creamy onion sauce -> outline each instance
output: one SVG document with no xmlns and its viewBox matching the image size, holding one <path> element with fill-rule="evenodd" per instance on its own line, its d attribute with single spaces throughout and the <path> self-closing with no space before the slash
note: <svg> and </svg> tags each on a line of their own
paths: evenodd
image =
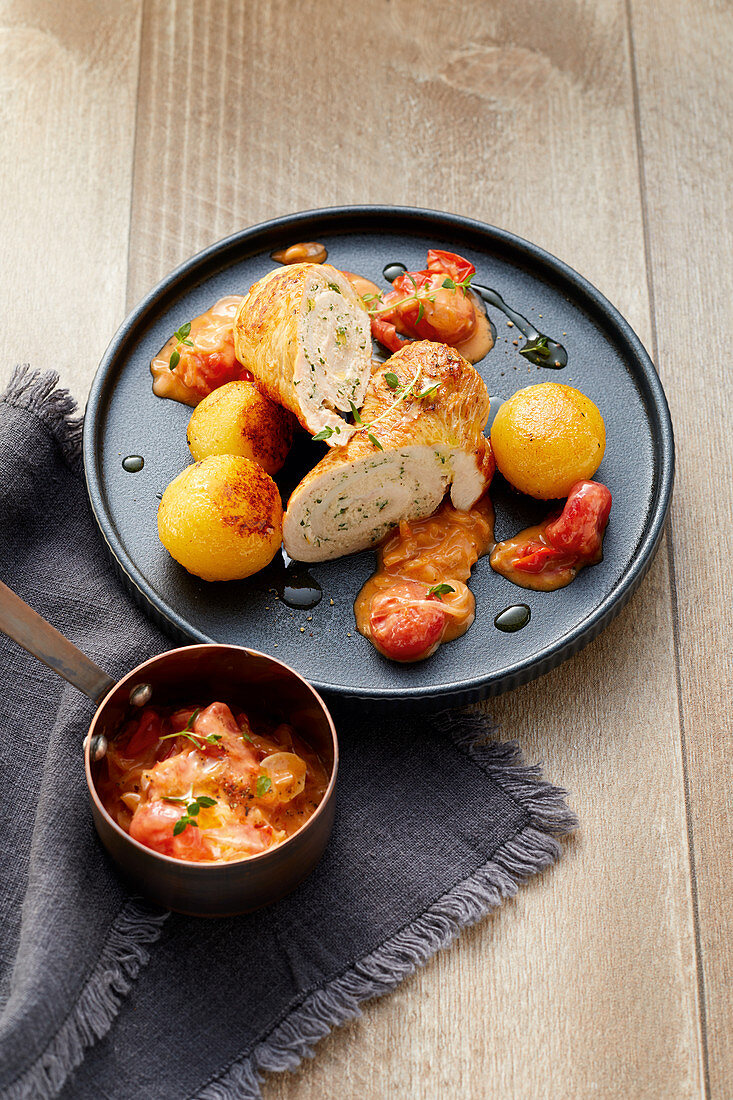
<svg viewBox="0 0 733 1100">
<path fill-rule="evenodd" d="M 124 726 L 111 742 L 94 781 L 107 814 L 125 831 L 147 847 L 173 857 L 198 862 L 225 862 L 245 858 L 280 843 L 300 829 L 316 811 L 328 785 L 328 773 L 314 749 L 289 725 L 251 722 L 243 711 L 233 713 L 226 704 L 216 702 L 205 708 L 148 707 Z M 191 801 L 202 794 L 208 799 L 196 816 L 196 826 L 188 825 L 176 834 L 173 829 Z"/>
<path fill-rule="evenodd" d="M 342 271 L 360 297 L 371 296 L 371 295 L 378 296 L 382 293 L 377 285 L 365 277 L 348 271 Z"/>
<path fill-rule="evenodd" d="M 357 627 L 364 636 L 370 637 L 369 619 L 373 597 L 399 580 L 412 580 L 425 585 L 426 589 L 441 583 L 450 584 L 456 591 L 442 595 L 441 603 L 449 614 L 442 641 L 450 641 L 462 635 L 472 624 L 475 614 L 475 598 L 465 584 L 477 560 L 492 550 L 494 543 L 494 510 L 487 492 L 466 512 L 455 509 L 447 497 L 432 516 L 412 522 L 402 521 L 397 529 L 386 538 L 379 549 L 377 569 L 358 594 L 354 606 Z"/>
<path fill-rule="evenodd" d="M 153 390 L 156 396 L 176 400 L 193 407 L 199 403 L 206 394 L 186 384 L 181 375 L 186 373 L 185 359 L 190 355 L 205 358 L 214 354 L 225 356 L 227 360 L 235 361 L 233 333 L 234 319 L 244 296 L 230 295 L 218 300 L 205 312 L 192 320 L 188 338 L 194 345 L 192 349 L 179 344 L 174 334 L 151 362 L 151 372 L 153 376 Z M 171 354 L 177 347 L 182 358 L 174 371 L 170 369 Z M 245 372 L 241 370 L 238 375 L 243 376 Z"/>
<path fill-rule="evenodd" d="M 473 301 L 475 314 L 475 326 L 471 335 L 464 341 L 455 345 L 456 350 L 470 363 L 475 364 L 485 357 L 494 345 L 494 338 L 486 311 L 480 298 L 471 291 L 469 295 Z"/>
</svg>

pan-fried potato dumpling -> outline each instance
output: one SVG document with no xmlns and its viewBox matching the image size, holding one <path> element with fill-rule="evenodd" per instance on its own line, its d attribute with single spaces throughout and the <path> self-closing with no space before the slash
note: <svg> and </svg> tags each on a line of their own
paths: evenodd
<svg viewBox="0 0 733 1100">
<path fill-rule="evenodd" d="M 252 373 L 260 389 L 270 398 L 291 411 L 313 436 L 329 428 L 328 441 L 331 447 L 346 442 L 354 430 L 343 418 L 350 413 L 352 403 L 358 410 L 363 403 L 371 371 L 371 329 L 369 316 L 360 298 L 343 273 L 327 264 L 300 263 L 274 270 L 253 285 L 239 307 L 234 326 L 235 351 L 240 363 Z"/>
<path fill-rule="evenodd" d="M 591 400 L 575 388 L 561 383 L 547 382 L 523 388 L 500 406 L 491 428 L 491 442 L 497 467 L 509 483 L 522 492 L 539 499 L 565 498 L 577 482 L 591 479 L 600 465 L 605 449 L 605 426 L 601 413 Z"/>
<path fill-rule="evenodd" d="M 216 454 L 185 468 L 165 489 L 158 511 L 158 528 L 160 540 L 175 560 L 190 572 L 206 581 L 226 581 L 246 578 L 267 566 L 281 545 L 282 533 L 282 506 L 277 486 L 258 464 L 242 456 Z"/>
<path fill-rule="evenodd" d="M 195 409 L 187 428 L 187 442 L 194 460 L 199 461 L 212 455 L 239 455 L 258 463 L 268 474 L 273 475 L 280 470 L 290 449 L 295 421 L 292 414 L 264 396 L 255 385 L 247 381 L 232 381 L 213 391 Z"/>
</svg>

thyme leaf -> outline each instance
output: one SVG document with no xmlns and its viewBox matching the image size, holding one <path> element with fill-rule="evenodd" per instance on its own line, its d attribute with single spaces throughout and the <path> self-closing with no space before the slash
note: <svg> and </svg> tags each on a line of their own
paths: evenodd
<svg viewBox="0 0 733 1100">
<path fill-rule="evenodd" d="M 334 433 L 334 429 L 327 426 L 319 432 L 312 437 L 314 441 L 324 441 L 330 438 Z"/>
<path fill-rule="evenodd" d="M 208 796 L 200 795 L 195 798 L 187 804 L 186 811 L 175 823 L 173 827 L 173 835 L 178 836 L 189 826 L 199 828 L 198 823 L 195 819 L 199 815 L 201 808 L 207 808 L 216 805 L 216 800 Z M 166 796 L 163 800 L 173 802 L 184 803 L 188 800 L 181 798 Z"/>
<path fill-rule="evenodd" d="M 427 596 L 436 596 L 441 599 L 444 594 L 456 591 L 451 585 L 444 582 L 432 586 L 428 589 Z"/>
<path fill-rule="evenodd" d="M 548 346 L 548 337 L 543 335 L 539 335 L 533 340 L 528 340 L 526 344 L 519 350 L 520 354 L 532 361 L 536 361 L 535 357 L 540 357 L 546 359 L 550 358 L 551 352 Z"/>
</svg>

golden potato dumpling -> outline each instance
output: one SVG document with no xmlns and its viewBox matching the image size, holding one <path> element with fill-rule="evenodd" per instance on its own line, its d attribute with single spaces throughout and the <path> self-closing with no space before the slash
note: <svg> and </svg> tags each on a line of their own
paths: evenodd
<svg viewBox="0 0 733 1100">
<path fill-rule="evenodd" d="M 247 577 L 267 566 L 281 545 L 283 510 L 277 486 L 258 464 L 242 456 L 220 455 L 209 457 L 186 468 L 170 483 L 163 494 L 158 512 L 158 530 L 161 541 L 173 558 L 190 572 L 207 581 L 228 581 Z"/>
<path fill-rule="evenodd" d="M 491 443 L 497 467 L 509 483 L 522 492 L 539 499 L 565 498 L 576 481 L 591 478 L 599 466 L 605 452 L 605 428 L 602 416 L 594 403 L 575 388 L 560 383 L 549 382 L 526 387 L 501 405 L 495 417 L 491 431 Z"/>
<path fill-rule="evenodd" d="M 283 466 L 292 442 L 294 419 L 292 414 L 266 397 L 254 384 L 248 381 L 232 381 L 214 390 L 199 403 L 190 420 L 187 432 L 187 441 L 194 460 L 199 461 L 209 456 L 226 454 L 237 455 L 256 461 L 268 474 L 274 474 Z"/>
</svg>

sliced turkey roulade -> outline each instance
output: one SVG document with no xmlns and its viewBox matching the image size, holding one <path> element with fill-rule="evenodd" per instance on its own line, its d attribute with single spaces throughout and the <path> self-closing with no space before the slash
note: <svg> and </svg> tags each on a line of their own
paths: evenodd
<svg viewBox="0 0 733 1100">
<path fill-rule="evenodd" d="M 371 371 L 371 346 L 370 319 L 359 297 L 345 276 L 330 265 L 299 263 L 274 270 L 253 285 L 239 307 L 234 324 L 235 353 L 242 365 L 252 372 L 259 387 L 266 395 L 294 413 L 304 428 L 312 434 L 325 432 L 330 445 L 339 445 L 353 432 L 341 414 L 349 414 L 353 406 L 359 409 L 363 402 Z"/>
<path fill-rule="evenodd" d="M 452 503 L 461 511 L 470 508 L 488 487 L 494 467 L 490 446 L 483 433 L 489 414 L 489 395 L 477 371 L 454 349 L 431 341 L 413 342 L 389 359 L 372 377 L 361 413 L 361 425 L 344 446 L 331 450 L 297 486 L 289 500 L 283 528 L 284 547 L 291 558 L 303 561 L 329 560 L 372 546 L 401 520 L 414 520 L 434 513 L 450 486 Z"/>
</svg>

